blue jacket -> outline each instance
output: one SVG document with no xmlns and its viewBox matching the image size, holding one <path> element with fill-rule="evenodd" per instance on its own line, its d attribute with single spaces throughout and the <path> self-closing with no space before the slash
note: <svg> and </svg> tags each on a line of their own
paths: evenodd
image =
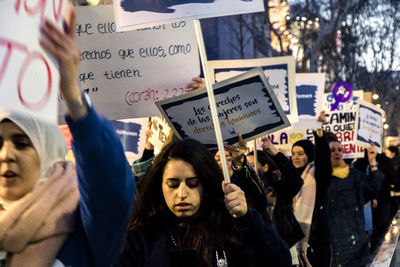
<svg viewBox="0 0 400 267">
<path fill-rule="evenodd" d="M 133 203 L 135 191 L 135 180 L 130 166 L 126 159 L 122 145 L 119 138 L 111 124 L 108 120 L 98 115 L 94 110 L 90 109 L 88 115 L 74 122 L 67 117 L 65 118 L 70 128 L 73 138 L 73 150 L 76 160 L 76 166 L 80 196 L 77 213 L 75 231 L 69 235 L 58 254 L 56 258 L 66 266 L 80 267 L 89 266 L 111 266 L 119 253 Z"/>
</svg>

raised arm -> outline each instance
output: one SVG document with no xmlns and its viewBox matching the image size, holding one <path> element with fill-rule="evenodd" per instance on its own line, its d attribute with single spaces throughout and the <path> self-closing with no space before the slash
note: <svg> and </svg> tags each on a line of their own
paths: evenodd
<svg viewBox="0 0 400 267">
<path fill-rule="evenodd" d="M 122 145 L 114 129 L 109 121 L 99 116 L 85 101 L 77 84 L 78 66 L 80 51 L 76 42 L 74 28 L 67 26 L 64 33 L 54 25 L 46 21 L 41 30 L 48 40 L 41 40 L 41 45 L 58 60 L 60 72 L 60 90 L 64 97 L 68 112 L 66 119 L 70 127 L 73 138 L 73 148 L 76 161 L 76 166 L 80 196 L 77 229 L 83 228 L 84 233 L 81 237 L 80 244 L 86 244 L 88 248 L 88 262 L 95 266 L 110 266 L 117 256 L 133 202 L 134 192 L 134 178 L 130 167 L 125 157 Z M 75 13 L 72 12 L 70 25 L 75 26 Z"/>
<path fill-rule="evenodd" d="M 263 150 L 272 156 L 280 171 L 282 175 L 281 179 L 279 182 L 278 194 L 286 199 L 290 199 L 294 197 L 299 191 L 303 185 L 303 180 L 300 173 L 296 169 L 288 158 L 276 149 L 276 148 L 268 138 L 263 138 Z"/>
<path fill-rule="evenodd" d="M 322 129 L 318 129 L 314 132 L 315 144 L 315 177 L 318 190 L 322 189 L 324 193 L 326 192 L 330 184 L 332 172 L 332 168 L 330 156 L 330 149 L 329 144 L 325 138 L 324 133 Z M 318 119 L 319 122 L 326 123 L 325 112 L 321 112 L 321 113 Z"/>
<path fill-rule="evenodd" d="M 376 157 L 377 157 L 377 148 L 372 143 L 371 146 L 367 148 L 367 152 L 369 165 L 369 173 L 366 179 L 363 184 L 364 188 L 364 197 L 365 201 L 368 201 L 372 199 L 372 198 L 376 198 L 378 192 L 379 192 L 383 179 L 384 181 L 384 176 L 382 172 L 378 169 Z"/>
</svg>

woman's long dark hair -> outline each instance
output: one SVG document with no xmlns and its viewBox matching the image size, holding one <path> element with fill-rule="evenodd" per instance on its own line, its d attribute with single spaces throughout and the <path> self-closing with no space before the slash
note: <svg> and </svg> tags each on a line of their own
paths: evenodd
<svg viewBox="0 0 400 267">
<path fill-rule="evenodd" d="M 211 249 L 215 246 L 223 248 L 229 235 L 225 229 L 230 227 L 220 227 L 229 216 L 224 203 L 224 196 L 221 185 L 223 176 L 218 165 L 212 155 L 204 145 L 197 141 L 192 139 L 183 139 L 169 143 L 157 156 L 152 165 L 143 177 L 143 179 L 138 189 L 138 197 L 135 204 L 128 229 L 130 231 L 138 229 L 143 229 L 151 231 L 155 231 L 167 227 L 174 229 L 178 223 L 183 224 L 179 231 L 178 236 L 182 243 L 195 248 L 203 260 L 206 265 L 211 266 Z M 198 212 L 194 215 L 184 220 L 180 220 L 170 211 L 165 202 L 162 192 L 162 179 L 165 166 L 172 159 L 178 159 L 183 160 L 192 165 L 197 176 L 201 181 L 203 188 L 203 199 Z"/>
</svg>

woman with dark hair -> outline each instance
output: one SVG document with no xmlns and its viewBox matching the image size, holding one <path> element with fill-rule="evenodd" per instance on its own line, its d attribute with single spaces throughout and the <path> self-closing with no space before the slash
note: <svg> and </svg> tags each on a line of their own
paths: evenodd
<svg viewBox="0 0 400 267">
<path fill-rule="evenodd" d="M 191 139 L 185 139 L 169 143 L 155 159 L 152 166 L 145 175 L 139 189 L 140 194 L 133 211 L 124 247 L 120 256 L 117 266 L 276 266 L 290 266 L 290 257 L 288 249 L 279 237 L 270 223 L 264 223 L 259 213 L 251 208 L 247 208 L 246 199 L 242 190 L 234 184 L 226 184 L 222 179 L 222 174 L 218 165 L 211 154 L 203 144 Z"/>
<path fill-rule="evenodd" d="M 386 149 L 385 153 L 387 157 L 392 159 L 394 158 L 396 159 L 396 163 L 395 168 L 396 168 L 396 170 L 400 163 L 399 164 L 400 158 L 399 160 L 400 154 L 400 153 L 399 149 L 395 146 L 391 145 Z"/>
<path fill-rule="evenodd" d="M 267 189 L 271 186 L 273 190 L 269 197 L 270 202 L 275 196 L 274 208 L 272 214 L 272 219 L 274 224 L 283 240 L 287 243 L 290 248 L 304 237 L 302 230 L 293 213 L 293 198 L 303 185 L 303 181 L 291 162 L 286 156 L 279 152 L 268 138 L 263 138 L 263 151 L 257 151 L 259 167 L 258 170 Z M 295 258 L 292 254 L 292 264 L 298 264 L 297 257 L 297 253 Z M 252 164 L 254 161 L 254 155 L 249 153 L 248 158 Z"/>
</svg>

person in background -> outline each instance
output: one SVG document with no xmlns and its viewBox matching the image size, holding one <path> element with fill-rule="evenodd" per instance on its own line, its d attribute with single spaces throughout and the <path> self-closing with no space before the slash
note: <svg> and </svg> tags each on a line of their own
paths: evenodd
<svg viewBox="0 0 400 267">
<path fill-rule="evenodd" d="M 1 207 L 0 226 L 0 266 L 111 266 L 118 255 L 133 203 L 135 183 L 129 164 L 126 160 L 121 142 L 110 122 L 97 114 L 85 99 L 77 85 L 78 67 L 80 52 L 75 39 L 75 12 L 71 9 L 71 20 L 64 33 L 48 20 L 41 27 L 44 38 L 40 40 L 42 47 L 55 57 L 59 64 L 60 78 L 60 90 L 64 97 L 68 113 L 66 119 L 73 137 L 73 149 L 76 160 L 76 168 L 72 162 L 64 161 L 67 150 L 65 139 L 56 124 L 45 122 L 26 114 L 4 110 L 0 111 L 0 201 Z"/>
<path fill-rule="evenodd" d="M 246 145 L 241 136 L 239 133 L 238 138 L 238 145 L 234 146 L 225 145 L 225 153 L 227 161 L 229 175 L 230 175 L 231 182 L 237 185 L 245 192 L 249 206 L 258 210 L 262 215 L 264 219 L 269 219 L 267 207 L 268 207 L 268 201 L 266 192 L 263 183 L 247 160 L 245 153 L 247 149 Z M 220 151 L 217 151 L 214 158 L 222 170 L 222 163 L 220 157 Z"/>
<path fill-rule="evenodd" d="M 365 266 L 369 261 L 369 254 L 368 237 L 365 230 L 364 209 L 364 204 L 376 196 L 384 177 L 378 169 L 376 160 L 377 148 L 372 144 L 368 149 L 369 174 L 367 175 L 346 164 L 343 159 L 343 149 L 341 144 L 333 133 L 325 133 L 319 128 L 315 133 L 316 152 L 315 157 L 315 177 L 317 185 L 317 195 L 309 243 L 310 250 L 307 256 L 313 266 L 349 266 Z M 319 121 L 326 122 L 325 113 L 321 112 Z"/>
<path fill-rule="evenodd" d="M 279 237 L 271 223 L 263 221 L 258 211 L 247 206 L 245 194 L 238 186 L 233 183 L 226 184 L 223 180 L 221 171 L 213 156 L 204 145 L 192 139 L 183 139 L 172 142 L 165 146 L 155 159 L 151 167 L 146 173 L 139 188 L 140 194 L 132 214 L 125 243 L 116 266 L 150 266 L 155 267 L 184 266 L 216 266 L 221 267 L 232 266 L 269 266 L 273 267 L 290 266 L 290 260 L 289 251 L 285 244 Z"/>
<path fill-rule="evenodd" d="M 302 230 L 293 213 L 293 198 L 299 191 L 303 185 L 303 181 L 296 169 L 288 158 L 278 151 L 268 138 L 263 138 L 263 151 L 257 151 L 258 161 L 258 170 L 267 188 L 271 187 L 273 189 L 268 200 L 275 198 L 275 203 L 272 215 L 273 222 L 283 240 L 285 240 L 289 247 L 291 248 L 304 237 Z M 292 254 L 292 263 L 297 266 L 299 263 L 295 248 Z M 254 163 L 254 153 L 250 153 L 250 160 Z"/>
<path fill-rule="evenodd" d="M 391 206 L 391 208 L 390 217 L 393 218 L 399 209 L 400 205 L 400 158 L 399 147 L 397 146 L 390 146 L 386 149 L 385 153 L 387 157 L 391 159 L 391 162 L 396 172 L 394 178 L 391 182 L 390 186 Z"/>
<path fill-rule="evenodd" d="M 313 212 L 314 210 L 316 194 L 316 184 L 314 175 L 315 171 L 314 166 L 314 160 L 315 146 L 310 140 L 298 140 L 292 147 L 292 155 L 291 159 L 293 164 L 301 175 L 303 181 L 303 185 L 300 190 L 294 198 L 294 214 L 301 227 L 305 237 L 296 244 L 297 253 L 302 266 L 311 266 L 307 258 L 307 251 L 310 232 Z M 295 253 L 291 250 L 292 255 Z"/>
<path fill-rule="evenodd" d="M 395 146 L 391 145 L 393 146 L 389 146 L 385 151 L 385 155 L 389 158 L 391 159 L 393 166 L 395 169 L 396 171 L 399 168 L 400 164 L 400 154 L 399 149 Z"/>
<path fill-rule="evenodd" d="M 146 141 L 144 150 L 141 157 L 132 162 L 132 170 L 135 175 L 136 180 L 137 184 L 141 182 L 142 177 L 150 166 L 155 157 L 154 150 L 154 145 L 149 142 L 149 138 L 153 135 L 151 128 L 152 124 L 151 118 L 150 116 L 145 136 L 146 134 Z M 198 77 L 194 77 L 191 82 L 185 87 L 193 90 L 201 88 L 205 86 L 203 78 Z M 173 139 L 173 133 L 167 138 L 166 143 Z"/>
<path fill-rule="evenodd" d="M 385 177 L 379 190 L 377 194 L 372 200 L 372 217 L 373 229 L 371 237 L 371 252 L 375 250 L 379 246 L 383 239 L 391 222 L 392 217 L 391 214 L 391 194 L 390 196 L 391 185 L 395 183 L 396 173 L 394 166 L 390 158 L 389 158 L 383 153 L 381 154 L 377 154 L 376 160 L 378 169 L 383 173 Z M 367 174 L 369 170 L 368 165 L 368 159 L 367 150 L 365 153 L 364 158 L 357 159 L 353 166 L 362 172 Z"/>
<path fill-rule="evenodd" d="M 132 170 L 135 175 L 137 186 L 141 181 L 142 177 L 150 166 L 155 156 L 154 153 L 154 146 L 148 141 L 152 134 L 151 127 L 152 123 L 150 117 L 149 119 L 148 126 L 145 134 L 146 136 L 146 141 L 144 149 L 141 158 L 138 159 L 132 162 Z"/>
<path fill-rule="evenodd" d="M 280 174 L 278 168 L 273 160 L 269 155 L 269 154 L 261 150 L 257 150 L 257 173 L 264 185 L 265 191 L 267 195 L 268 205 L 267 207 L 268 211 L 268 215 L 271 219 L 275 207 L 276 201 L 276 195 L 271 181 L 277 179 Z M 255 169 L 255 162 L 254 151 L 250 151 L 246 156 L 247 159 L 251 166 Z M 269 174 L 274 175 L 273 177 L 268 177 Z M 270 173 L 269 170 L 273 170 Z"/>
</svg>

